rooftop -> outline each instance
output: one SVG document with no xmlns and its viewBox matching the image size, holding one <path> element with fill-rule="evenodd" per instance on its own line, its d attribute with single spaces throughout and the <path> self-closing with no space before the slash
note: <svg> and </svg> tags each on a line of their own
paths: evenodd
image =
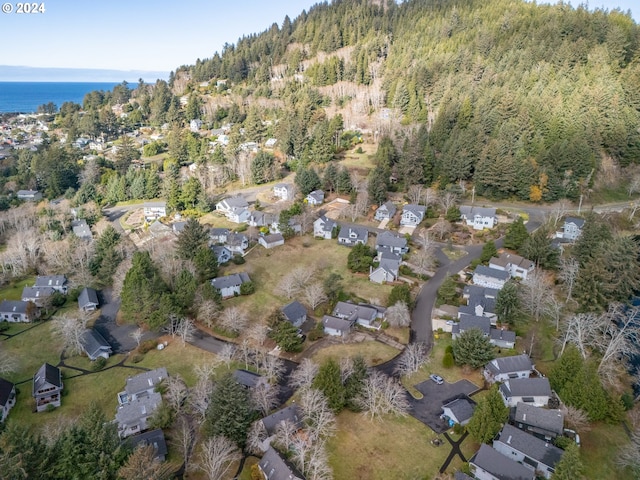
<svg viewBox="0 0 640 480">
<path fill-rule="evenodd" d="M 506 423 L 500 433 L 497 441 L 509 446 L 531 458 L 540 462 L 552 468 L 562 458 L 563 451 L 552 444 L 536 437 Z"/>
</svg>

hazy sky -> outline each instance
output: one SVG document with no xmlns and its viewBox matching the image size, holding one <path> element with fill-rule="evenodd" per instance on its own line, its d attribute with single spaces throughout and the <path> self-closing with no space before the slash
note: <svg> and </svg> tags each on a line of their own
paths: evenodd
<svg viewBox="0 0 640 480">
<path fill-rule="evenodd" d="M 274 22 L 281 23 L 287 13 L 292 20 L 304 9 L 308 9 L 317 0 L 45 0 L 45 13 L 34 14 L 0 13 L 0 33 L 5 42 L 0 59 L 0 64 L 40 67 L 94 68 L 105 69 L 170 71 L 181 65 L 194 63 L 197 58 L 208 58 L 216 51 L 220 51 L 225 42 L 235 43 L 241 35 L 264 31 Z M 632 9 L 634 18 L 638 21 L 640 10 L 638 0 L 599 0 L 588 5 L 592 7 Z M 15 8 L 17 2 L 10 0 L 10 4 Z M 581 3 L 573 0 L 574 5 Z"/>
</svg>

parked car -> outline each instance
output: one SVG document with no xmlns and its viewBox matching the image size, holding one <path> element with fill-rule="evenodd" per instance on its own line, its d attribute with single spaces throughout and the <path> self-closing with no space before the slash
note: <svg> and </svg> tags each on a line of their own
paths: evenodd
<svg viewBox="0 0 640 480">
<path fill-rule="evenodd" d="M 563 434 L 564 432 L 564 436 L 572 440 L 574 440 L 577 446 L 580 446 L 580 437 L 578 433 L 574 430 L 570 429 L 564 429 Z"/>
<path fill-rule="evenodd" d="M 430 379 L 434 382 L 439 385 L 442 385 L 444 382 L 443 378 L 440 376 L 436 374 L 431 374 L 430 377 Z"/>
</svg>

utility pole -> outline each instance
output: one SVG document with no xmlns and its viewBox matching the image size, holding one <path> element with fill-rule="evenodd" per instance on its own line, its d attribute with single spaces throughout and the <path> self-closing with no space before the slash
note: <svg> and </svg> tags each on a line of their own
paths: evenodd
<svg viewBox="0 0 640 480">
<path fill-rule="evenodd" d="M 582 203 L 583 199 L 583 194 L 581 194 L 580 197 L 578 211 L 578 215 L 580 214 L 581 210 Z"/>
<path fill-rule="evenodd" d="M 472 189 L 472 204 L 474 203 L 475 199 L 475 184 Z"/>
</svg>

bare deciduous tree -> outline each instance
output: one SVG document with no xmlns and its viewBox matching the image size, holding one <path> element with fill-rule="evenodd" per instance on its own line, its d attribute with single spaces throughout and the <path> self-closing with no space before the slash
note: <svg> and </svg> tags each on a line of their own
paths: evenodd
<svg viewBox="0 0 640 480">
<path fill-rule="evenodd" d="M 197 429 L 188 416 L 182 415 L 178 417 L 172 438 L 172 442 L 181 455 L 185 470 L 188 471 L 192 469 L 192 465 L 190 464 L 196 440 Z"/>
<path fill-rule="evenodd" d="M 207 476 L 208 480 L 218 480 L 223 477 L 229 470 L 232 464 L 241 459 L 241 454 L 238 448 L 232 441 L 225 437 L 219 436 L 215 436 L 204 441 L 201 447 L 198 466 Z"/>
<path fill-rule="evenodd" d="M 441 195 L 439 200 L 445 214 L 451 207 L 455 206 L 458 200 L 458 195 L 453 192 L 445 192 Z"/>
<path fill-rule="evenodd" d="M 332 480 L 333 478 L 332 471 L 329 465 L 327 453 L 324 442 L 316 445 L 311 449 L 309 457 L 306 463 L 307 467 L 305 471 L 306 478 L 309 480 Z"/>
<path fill-rule="evenodd" d="M 221 349 L 219 353 L 218 352 L 218 356 L 223 364 L 224 363 L 228 369 L 232 361 L 236 354 L 236 347 L 230 343 L 226 343 Z"/>
<path fill-rule="evenodd" d="M 579 263 L 574 257 L 570 257 L 566 258 L 562 258 L 560 262 L 559 278 L 563 281 L 567 292 L 567 301 L 570 301 L 572 298 L 572 293 L 578 273 L 580 268 Z"/>
<path fill-rule="evenodd" d="M 444 239 L 447 233 L 451 232 L 451 224 L 445 218 L 440 218 L 433 226 L 432 228 L 440 240 Z"/>
<path fill-rule="evenodd" d="M 295 281 L 295 284 L 298 290 L 303 289 L 311 280 L 314 276 L 316 272 L 314 268 L 310 266 L 304 267 L 299 267 L 290 272 Z"/>
<path fill-rule="evenodd" d="M 409 407 L 406 390 L 394 379 L 378 371 L 373 370 L 365 381 L 362 395 L 356 400 L 366 415 L 372 419 L 379 418 L 383 415 L 392 414 L 403 416 L 407 414 Z"/>
<path fill-rule="evenodd" d="M 238 333 L 246 329 L 249 323 L 248 313 L 240 307 L 234 306 L 235 307 L 225 308 L 219 318 L 219 324 L 226 330 Z"/>
<path fill-rule="evenodd" d="M 132 332 L 131 332 L 129 336 L 135 341 L 137 346 L 139 346 L 141 342 L 142 336 L 143 338 L 144 333 L 143 329 L 139 327 L 140 328 L 138 328 Z"/>
<path fill-rule="evenodd" d="M 194 387 L 190 389 L 188 398 L 191 411 L 196 415 L 200 422 L 204 421 L 209 403 L 209 399 L 213 391 L 213 382 L 211 381 L 211 377 L 199 376 L 198 380 Z"/>
<path fill-rule="evenodd" d="M 548 301 L 552 291 L 551 283 L 546 274 L 539 269 L 537 269 L 528 274 L 526 279 L 522 283 L 522 287 L 520 291 L 521 300 L 523 308 L 533 316 L 536 321 L 538 321 L 547 308 Z"/>
<path fill-rule="evenodd" d="M 400 301 L 395 304 L 387 308 L 386 315 L 386 319 L 390 326 L 395 327 L 405 327 L 409 326 L 411 322 L 411 318 L 408 306 L 405 302 Z"/>
<path fill-rule="evenodd" d="M 127 257 L 119 264 L 112 278 L 112 294 L 114 298 L 118 298 L 121 294 L 124 281 L 126 274 L 132 266 L 132 257 Z"/>
<path fill-rule="evenodd" d="M 169 463 L 161 462 L 156 459 L 156 450 L 154 446 L 140 443 L 127 459 L 126 463 L 118 470 L 118 478 L 125 480 L 138 480 L 142 479 L 157 480 L 168 480 L 174 476 L 174 467 Z"/>
<path fill-rule="evenodd" d="M 296 279 L 292 273 L 283 276 L 277 287 L 278 292 L 283 294 L 287 299 L 292 299 L 298 290 L 298 283 Z"/>
<path fill-rule="evenodd" d="M 83 315 L 79 318 L 66 315 L 54 317 L 53 321 L 54 331 L 62 338 L 65 349 L 72 355 L 76 355 L 83 352 L 83 345 L 82 338 L 85 331 L 89 316 Z"/>
<path fill-rule="evenodd" d="M 590 424 L 587 413 L 582 410 L 578 408 L 571 406 L 566 405 L 562 405 L 560 410 L 564 416 L 564 420 L 567 425 L 577 431 L 586 431 L 590 429 Z"/>
<path fill-rule="evenodd" d="M 250 339 L 258 345 L 263 346 L 268 336 L 268 328 L 266 324 L 260 323 L 255 323 L 248 329 L 247 334 L 248 338 Z"/>
<path fill-rule="evenodd" d="M 191 342 L 193 340 L 196 329 L 193 320 L 187 318 L 183 318 L 179 323 L 177 329 L 177 336 L 181 339 L 183 348 L 187 342 Z"/>
<path fill-rule="evenodd" d="M 263 446 L 265 441 L 269 436 L 262 420 L 258 420 L 253 422 L 247 434 L 247 441 L 246 448 L 252 455 L 262 455 L 265 451 Z M 288 450 L 289 443 L 285 445 L 284 451 Z"/>
<path fill-rule="evenodd" d="M 235 355 L 238 359 L 240 361 L 245 364 L 245 369 L 249 368 L 249 366 L 253 360 L 256 350 L 252 348 L 247 339 L 244 339 L 237 347 L 235 351 Z"/>
<path fill-rule="evenodd" d="M 279 403 L 277 398 L 279 390 L 278 386 L 262 382 L 252 388 L 250 392 L 251 402 L 259 412 L 266 416 Z"/>
<path fill-rule="evenodd" d="M 294 388 L 309 388 L 318 372 L 319 366 L 309 358 L 304 358 L 300 363 L 294 372 L 293 371 L 289 378 L 289 385 Z"/>
<path fill-rule="evenodd" d="M 166 388 L 163 397 L 168 404 L 176 413 L 181 413 L 188 397 L 189 391 L 184 381 L 180 375 L 173 375 L 164 380 Z"/>
<path fill-rule="evenodd" d="M 215 319 L 218 315 L 220 311 L 220 306 L 217 301 L 211 300 L 204 300 L 204 299 L 199 302 L 198 310 L 197 319 L 209 328 L 213 327 L 215 323 Z"/>
<path fill-rule="evenodd" d="M 309 439 L 313 442 L 330 437 L 335 431 L 335 416 L 329 406 L 326 398 L 321 391 L 313 388 L 308 388 L 303 390 L 299 404 L 307 427 Z"/>
<path fill-rule="evenodd" d="M 408 195 L 410 203 L 415 204 L 420 204 L 423 196 L 425 193 L 425 186 L 418 184 L 409 186 Z"/>
<path fill-rule="evenodd" d="M 640 475 L 640 431 L 636 430 L 631 435 L 631 442 L 620 449 L 616 462 L 620 466 L 623 468 L 628 468 L 636 475 Z"/>
<path fill-rule="evenodd" d="M 557 332 L 559 330 L 560 320 L 562 319 L 562 315 L 564 304 L 564 302 L 562 302 L 552 293 L 549 297 L 547 302 L 545 306 L 546 308 L 545 313 L 551 320 L 555 322 Z"/>
<path fill-rule="evenodd" d="M 427 353 L 427 349 L 425 344 L 421 342 L 415 342 L 407 345 L 405 348 L 398 361 L 397 370 L 401 375 L 409 375 L 419 370 L 422 366 L 426 364 L 428 360 Z"/>
<path fill-rule="evenodd" d="M 594 348 L 600 352 L 601 358 L 598 367 L 598 372 L 601 378 L 608 383 L 613 383 L 617 375 L 620 366 L 625 364 L 631 358 L 640 352 L 640 326 L 637 321 L 640 311 L 639 307 L 630 308 L 619 304 L 612 304 L 607 312 L 602 315 L 601 328 L 594 340 Z"/>
<path fill-rule="evenodd" d="M 315 310 L 319 305 L 327 300 L 327 297 L 324 290 L 323 286 L 320 282 L 316 282 L 305 286 L 304 291 L 304 296 L 305 300 L 312 310 Z"/>
<path fill-rule="evenodd" d="M 270 383 L 277 383 L 284 372 L 285 366 L 283 360 L 266 352 L 260 352 L 256 354 L 256 358 L 259 370 Z"/>
<path fill-rule="evenodd" d="M 593 341 L 593 337 L 599 326 L 600 321 L 599 316 L 593 313 L 579 313 L 568 318 L 565 322 L 563 326 L 562 346 L 560 355 L 563 354 L 567 344 L 571 343 L 575 345 L 585 360 L 589 353 L 589 348 Z"/>
<path fill-rule="evenodd" d="M 7 352 L 2 349 L 2 345 L 0 343 L 0 374 L 5 374 L 13 372 L 17 367 L 17 362 L 14 356 L 11 355 Z"/>
</svg>

